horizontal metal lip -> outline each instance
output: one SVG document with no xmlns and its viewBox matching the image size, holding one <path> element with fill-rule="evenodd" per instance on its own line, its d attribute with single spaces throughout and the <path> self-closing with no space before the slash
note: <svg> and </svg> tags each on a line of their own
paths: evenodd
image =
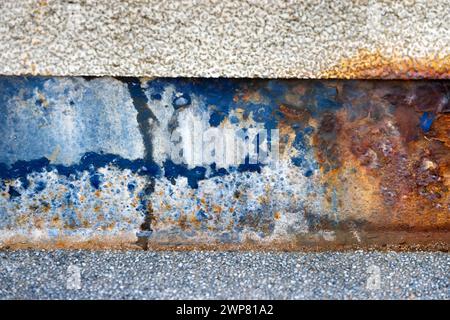
<svg viewBox="0 0 450 320">
<path fill-rule="evenodd" d="M 128 248 L 145 243 L 144 248 L 224 248 L 306 250 L 316 247 L 326 249 L 403 247 L 446 248 L 449 242 L 450 218 L 450 85 L 448 81 L 312 80 L 255 79 L 62 77 L 18 77 L 0 76 L 0 132 L 4 138 L 0 142 L 0 243 L 2 247 L 109 247 Z M 227 161 L 232 146 L 253 138 L 254 154 Z M 213 146 L 215 152 L 205 155 L 209 147 L 206 132 L 216 132 L 216 138 L 234 140 L 229 146 L 223 141 Z M 262 161 L 262 153 L 267 149 L 268 156 Z"/>
</svg>

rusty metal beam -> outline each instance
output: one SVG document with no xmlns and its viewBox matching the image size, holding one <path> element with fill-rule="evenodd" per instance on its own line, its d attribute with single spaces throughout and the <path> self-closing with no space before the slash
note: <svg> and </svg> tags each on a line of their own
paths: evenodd
<svg viewBox="0 0 450 320">
<path fill-rule="evenodd" d="M 155 249 L 226 248 L 298 249 L 395 246 L 399 248 L 421 247 L 447 249 L 450 242 L 450 83 L 445 81 L 291 80 L 209 79 L 165 79 L 54 77 L 4 77 L 0 78 L 0 242 L 2 247 L 151 248 Z"/>
</svg>

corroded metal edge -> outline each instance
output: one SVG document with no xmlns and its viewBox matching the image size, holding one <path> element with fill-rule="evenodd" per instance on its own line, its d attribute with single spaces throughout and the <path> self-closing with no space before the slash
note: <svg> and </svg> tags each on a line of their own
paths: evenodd
<svg viewBox="0 0 450 320">
<path fill-rule="evenodd" d="M 184 251 L 197 250 L 220 251 L 246 251 L 250 250 L 267 251 L 302 251 L 311 252 L 332 250 L 337 251 L 360 250 L 395 251 L 436 251 L 449 252 L 450 232 L 445 231 L 437 232 L 411 232 L 399 231 L 355 232 L 336 232 L 332 239 L 323 237 L 323 234 L 318 233 L 313 235 L 299 235 L 295 241 L 272 241 L 264 243 L 248 240 L 241 243 L 230 244 L 230 243 L 203 241 L 199 240 L 188 242 L 182 239 L 165 242 L 149 242 L 145 250 L 160 251 Z M 28 236 L 15 236 L 0 243 L 0 250 L 44 249 L 49 250 L 67 249 L 108 250 L 143 250 L 142 246 L 138 243 L 137 238 L 133 233 L 124 235 L 106 236 L 99 236 L 86 240 L 67 237 L 45 240 L 41 239 L 34 241 Z"/>
</svg>

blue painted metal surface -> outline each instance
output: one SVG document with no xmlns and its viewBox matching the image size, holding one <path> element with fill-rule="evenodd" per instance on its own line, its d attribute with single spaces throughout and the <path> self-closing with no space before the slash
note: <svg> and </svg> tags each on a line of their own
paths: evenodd
<svg viewBox="0 0 450 320">
<path fill-rule="evenodd" d="M 450 221 L 449 182 L 448 124 L 449 94 L 447 82 L 432 82 L 432 89 L 439 95 L 424 104 L 423 88 L 429 83 L 412 82 L 195 79 L 142 79 L 30 77 L 0 77 L 0 239 L 5 245 L 18 242 L 75 243 L 105 239 L 110 242 L 152 244 L 260 244 L 301 246 L 307 243 L 361 241 L 360 232 L 384 229 L 404 231 L 408 229 L 424 231 L 448 230 Z"/>
</svg>

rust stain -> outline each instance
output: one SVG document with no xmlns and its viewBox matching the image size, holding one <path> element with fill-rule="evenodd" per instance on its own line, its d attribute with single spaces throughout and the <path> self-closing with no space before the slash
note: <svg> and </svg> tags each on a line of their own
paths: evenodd
<svg viewBox="0 0 450 320">
<path fill-rule="evenodd" d="M 49 203 L 44 203 L 42 209 L 42 211 L 47 213 L 49 212 L 51 208 Z"/>
<path fill-rule="evenodd" d="M 337 232 L 335 241 L 327 241 L 314 235 L 300 235 L 294 240 L 290 242 L 283 241 L 259 242 L 249 240 L 239 243 L 226 243 L 197 238 L 195 242 L 187 242 L 183 239 L 174 239 L 169 243 L 154 242 L 150 241 L 148 245 L 148 250 L 164 250 L 183 251 L 192 250 L 229 251 L 246 251 L 250 250 L 273 251 L 294 251 L 317 252 L 331 250 L 345 251 L 349 250 L 362 249 L 369 251 L 424 251 L 439 251 L 448 252 L 448 243 L 450 243 L 450 234 L 446 232 L 413 232 L 381 230 L 368 232 L 361 231 L 360 235 L 363 245 L 357 241 L 350 232 Z M 142 250 L 142 247 L 136 244 L 136 238 L 134 234 L 123 233 L 115 236 L 108 235 L 96 236 L 88 240 L 74 238 L 66 236 L 61 236 L 57 239 L 47 240 L 32 240 L 28 237 L 19 235 L 1 244 L 0 250 L 41 249 L 77 249 L 100 250 Z"/>
<path fill-rule="evenodd" d="M 450 148 L 450 114 L 440 114 L 435 121 L 434 126 L 434 136 L 431 138 L 443 143 L 446 147 Z"/>
<path fill-rule="evenodd" d="M 356 57 L 342 59 L 337 65 L 326 70 L 320 73 L 319 78 L 340 79 L 450 79 L 450 55 L 421 58 L 406 57 L 397 55 L 390 57 L 382 54 L 379 50 L 373 52 L 363 49 L 357 53 Z"/>
<path fill-rule="evenodd" d="M 282 104 L 279 107 L 281 112 L 282 112 L 288 122 L 297 121 L 307 122 L 310 118 L 310 114 L 308 110 L 304 108 L 297 108 L 293 106 L 290 106 Z"/>
<path fill-rule="evenodd" d="M 185 214 L 181 213 L 180 212 L 180 216 L 178 220 L 178 223 L 181 229 L 182 230 L 186 230 L 188 227 L 187 220 L 187 216 Z"/>
<path fill-rule="evenodd" d="M 413 232 L 450 229 L 450 216 L 448 212 L 450 205 L 450 114 L 444 112 L 448 106 L 440 94 L 425 98 L 423 95 L 409 92 L 406 84 L 399 83 L 391 83 L 387 86 L 380 82 L 372 82 L 371 93 L 368 99 L 372 104 L 341 109 L 334 114 L 323 114 L 313 141 L 320 168 L 323 173 L 323 184 L 328 186 L 327 204 L 330 209 L 335 206 L 339 217 L 331 217 L 332 222 L 337 223 L 343 229 L 348 228 L 345 222 L 364 219 L 363 230 L 401 230 Z M 424 132 L 421 128 L 420 118 L 424 110 L 432 112 L 435 118 L 428 132 Z M 445 84 L 434 83 L 435 88 L 438 92 Z"/>
</svg>

